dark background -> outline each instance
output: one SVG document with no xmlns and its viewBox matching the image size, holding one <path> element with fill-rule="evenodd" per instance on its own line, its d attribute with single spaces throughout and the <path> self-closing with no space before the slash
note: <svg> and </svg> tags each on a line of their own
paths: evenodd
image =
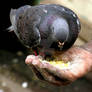
<svg viewBox="0 0 92 92">
<path fill-rule="evenodd" d="M 29 5 L 34 5 L 34 3 L 35 5 L 34 0 L 2 0 L 0 3 L 1 4 L 0 7 L 0 12 L 1 10 L 0 17 L 1 15 L 0 20 L 0 49 L 5 49 L 11 51 L 13 51 L 25 49 L 24 45 L 23 47 L 22 45 L 17 38 L 13 32 L 8 32 L 6 29 L 11 25 L 9 17 L 9 15 L 11 8 L 15 9 L 20 7 L 21 6 L 28 4 Z"/>
</svg>

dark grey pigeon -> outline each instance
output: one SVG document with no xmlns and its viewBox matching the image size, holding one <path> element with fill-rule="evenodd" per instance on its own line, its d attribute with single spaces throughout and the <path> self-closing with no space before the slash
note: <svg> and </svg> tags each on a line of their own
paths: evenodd
<svg viewBox="0 0 92 92">
<path fill-rule="evenodd" d="M 45 5 L 40 5 L 34 6 L 26 5 L 17 9 L 11 9 L 10 13 L 11 27 L 8 28 L 12 31 L 13 30 L 17 36 L 24 45 L 29 48 L 37 48 L 39 47 L 41 49 L 48 49 L 50 48 L 56 50 L 61 50 L 59 51 L 65 50 L 71 47 L 75 41 L 78 36 L 78 35 L 80 31 L 80 23 L 78 18 L 76 14 L 71 10 L 63 6 L 59 5 L 52 4 L 49 4 Z"/>
</svg>

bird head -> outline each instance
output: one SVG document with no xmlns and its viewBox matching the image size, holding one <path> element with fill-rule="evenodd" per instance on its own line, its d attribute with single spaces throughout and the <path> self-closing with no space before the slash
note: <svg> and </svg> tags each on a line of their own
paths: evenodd
<svg viewBox="0 0 92 92">
<path fill-rule="evenodd" d="M 26 5 L 17 9 L 11 9 L 10 16 L 10 20 L 12 25 L 11 26 L 9 29 L 14 31 L 17 36 L 24 45 L 29 48 L 36 48 L 41 47 L 39 48 L 43 50 L 43 47 L 45 50 L 49 48 L 54 48 L 54 50 L 60 49 L 59 50 L 61 51 L 70 48 L 73 44 L 78 36 L 80 28 L 80 23 L 78 18 L 76 14 L 71 10 L 67 8 L 60 5 L 50 4 L 46 5 L 42 5 L 32 6 Z"/>
</svg>

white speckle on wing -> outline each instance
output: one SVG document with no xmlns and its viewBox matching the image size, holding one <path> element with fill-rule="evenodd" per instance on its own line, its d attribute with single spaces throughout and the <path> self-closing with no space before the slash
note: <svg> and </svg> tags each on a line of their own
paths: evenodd
<svg viewBox="0 0 92 92">
<path fill-rule="evenodd" d="M 42 10 L 46 13 L 49 12 L 45 9 Z"/>
<path fill-rule="evenodd" d="M 46 13 L 47 13 L 47 10 L 45 9 L 42 10 Z"/>
<path fill-rule="evenodd" d="M 78 19 L 76 20 L 78 21 L 76 21 L 79 26 L 80 24 L 80 23 Z"/>
<path fill-rule="evenodd" d="M 73 16 L 74 17 L 76 18 L 76 15 L 74 13 Z"/>
<path fill-rule="evenodd" d="M 65 11 L 64 7 L 63 9 L 62 7 L 62 11 Z"/>
</svg>

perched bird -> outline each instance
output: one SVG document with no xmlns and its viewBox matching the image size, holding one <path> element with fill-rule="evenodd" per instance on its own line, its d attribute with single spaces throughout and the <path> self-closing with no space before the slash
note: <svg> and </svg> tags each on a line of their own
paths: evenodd
<svg viewBox="0 0 92 92">
<path fill-rule="evenodd" d="M 80 31 L 80 23 L 78 18 L 76 14 L 71 10 L 63 6 L 54 4 L 48 4 L 46 5 L 38 5 L 34 6 L 26 5 L 21 7 L 17 9 L 11 9 L 10 14 L 11 27 L 9 27 L 9 30 L 14 31 L 17 36 L 23 44 L 27 47 L 37 51 L 41 50 L 45 51 L 51 49 L 57 51 L 55 50 L 61 51 L 66 50 L 72 46 L 78 36 L 78 35 Z"/>
</svg>

